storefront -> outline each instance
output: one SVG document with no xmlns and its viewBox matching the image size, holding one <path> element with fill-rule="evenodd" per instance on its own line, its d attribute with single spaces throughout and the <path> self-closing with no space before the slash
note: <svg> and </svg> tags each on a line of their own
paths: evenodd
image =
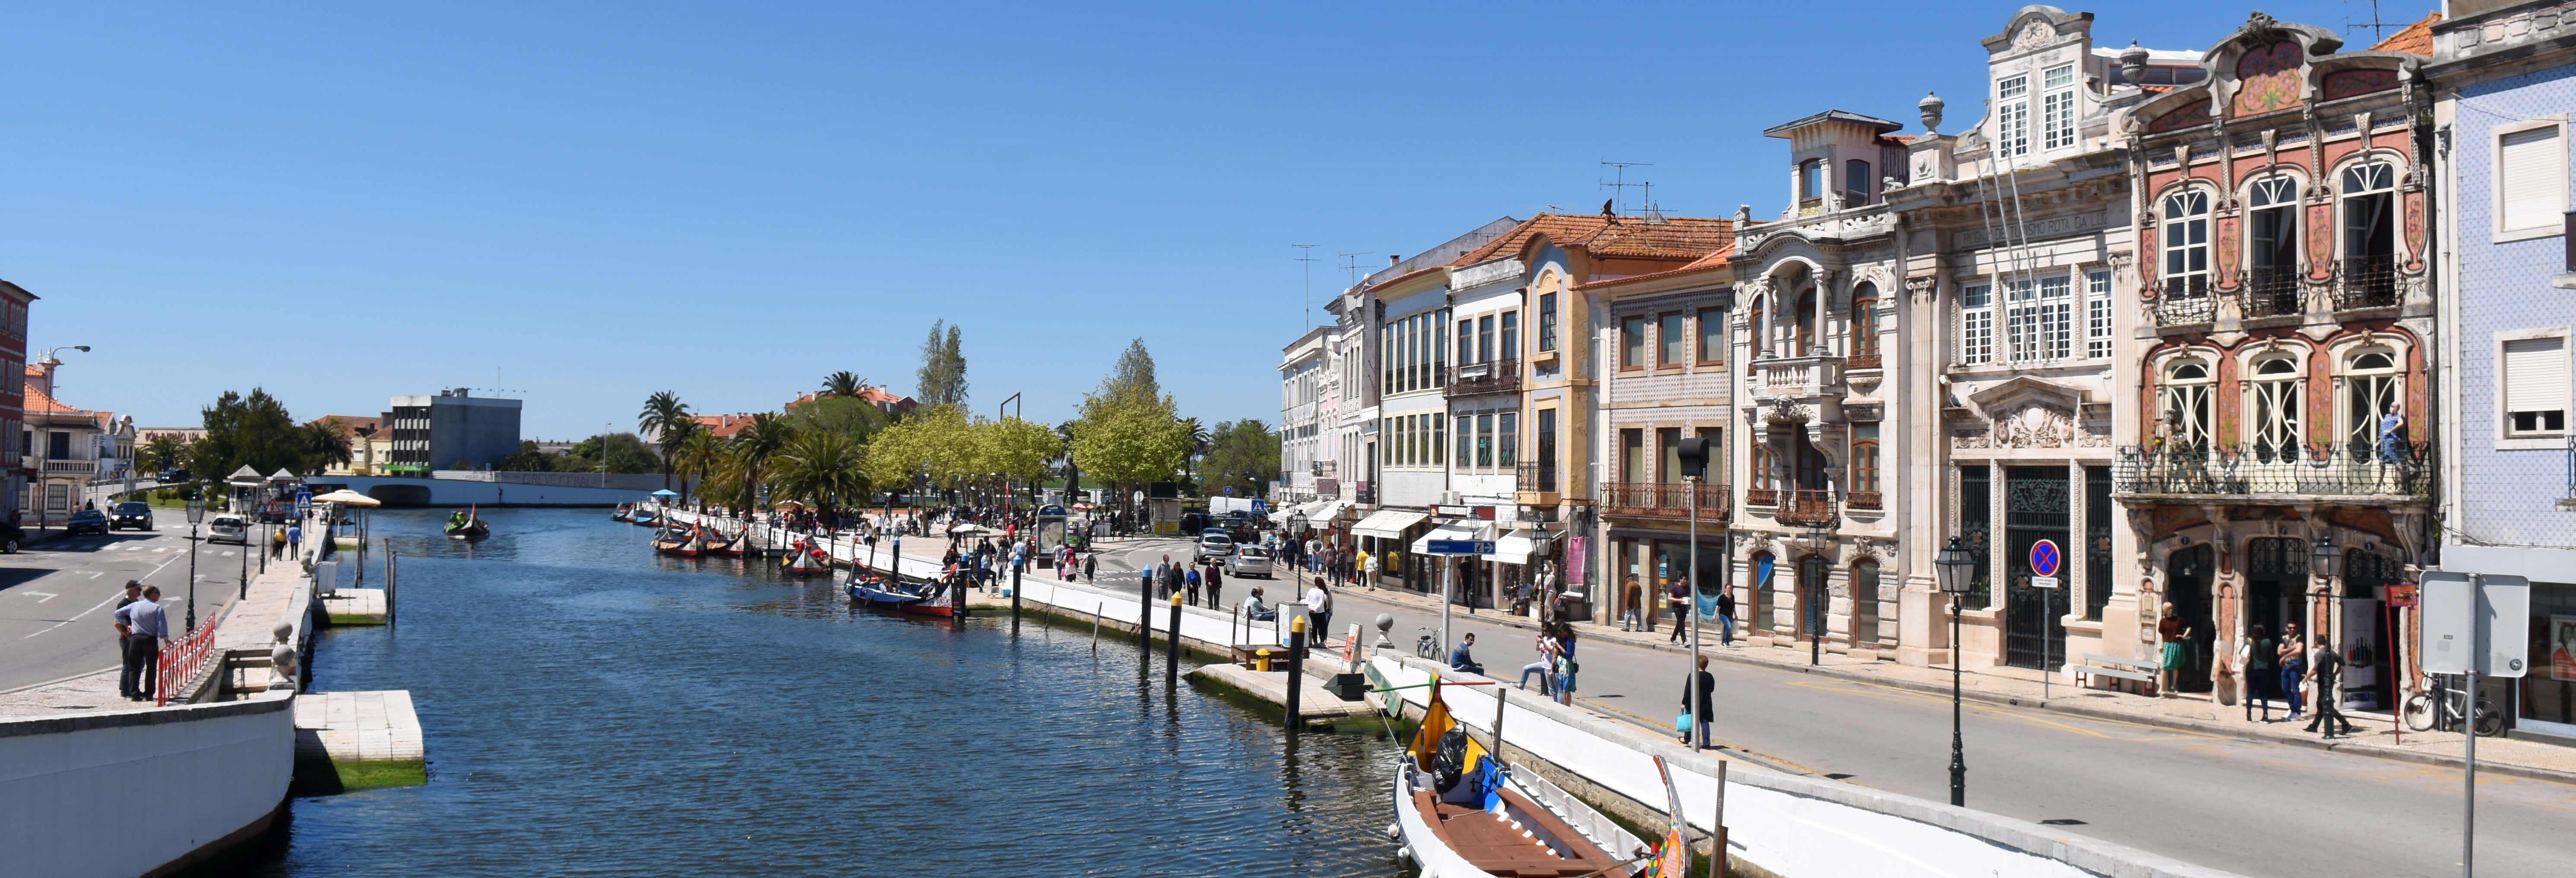
<svg viewBox="0 0 2576 878">
<path fill-rule="evenodd" d="M 1427 529 L 1428 514 L 1422 512 L 1399 509 L 1381 509 L 1356 523 L 1349 532 L 1358 540 L 1357 550 L 1366 553 L 1378 563 L 1380 572 L 1378 587 L 1405 588 L 1427 593 L 1435 589 L 1421 556 L 1408 553 L 1410 539 L 1418 530 Z"/>
<path fill-rule="evenodd" d="M 1408 544 L 1409 555 L 1418 559 L 1427 572 L 1418 589 L 1440 594 L 1447 585 L 1455 588 L 1447 592 L 1451 603 L 1468 608 L 1489 608 L 1496 605 L 1491 585 L 1495 577 L 1478 556 L 1435 554 L 1430 544 L 1435 541 L 1479 541 L 1492 539 L 1490 522 L 1471 519 L 1439 519 Z"/>
<path fill-rule="evenodd" d="M 2530 587 L 2530 668 L 2515 688 L 2515 727 L 2521 731 L 2576 739 L 2576 584 L 2533 582 Z"/>
</svg>

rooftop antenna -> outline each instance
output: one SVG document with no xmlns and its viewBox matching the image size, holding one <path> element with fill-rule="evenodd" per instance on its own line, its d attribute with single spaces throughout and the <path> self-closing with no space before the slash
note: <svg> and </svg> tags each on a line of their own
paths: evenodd
<svg viewBox="0 0 2576 878">
<path fill-rule="evenodd" d="M 1633 185 L 1651 185 L 1649 184 L 1625 184 L 1624 179 L 1625 169 L 1632 166 L 1651 167 L 1653 163 L 1623 162 L 1603 160 L 1600 165 L 1614 169 L 1614 180 L 1610 182 L 1600 183 L 1601 187 L 1614 189 L 1614 208 L 1624 211 L 1624 189 Z"/>
<path fill-rule="evenodd" d="M 1357 270 L 1359 266 L 1356 257 L 1362 255 L 1374 255 L 1374 251 L 1359 251 L 1357 252 L 1342 253 L 1336 254 L 1346 260 L 1345 268 L 1350 272 L 1350 286 L 1357 286 Z"/>
<path fill-rule="evenodd" d="M 2347 32 L 2352 32 L 2366 27 L 2372 29 L 2374 33 L 2374 43 L 2384 38 L 2384 30 L 2389 24 L 2381 20 L 2378 0 L 2370 0 L 2371 14 L 2369 21 L 2355 23 L 2348 14 L 2345 18 Z M 2351 0 L 2346 0 L 2347 7 L 2351 4 Z"/>
<path fill-rule="evenodd" d="M 1306 265 L 1302 266 L 1304 273 L 1304 310 L 1301 315 L 1300 335 L 1312 327 L 1311 312 L 1311 262 L 1320 261 L 1311 256 L 1311 249 L 1318 245 L 1310 244 L 1291 244 L 1290 246 L 1301 249 L 1301 256 L 1294 259 Z"/>
</svg>

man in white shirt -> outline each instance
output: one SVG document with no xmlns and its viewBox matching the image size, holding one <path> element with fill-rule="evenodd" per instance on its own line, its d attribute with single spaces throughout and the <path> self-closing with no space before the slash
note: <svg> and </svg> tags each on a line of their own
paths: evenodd
<svg viewBox="0 0 2576 878">
<path fill-rule="evenodd" d="M 1329 646 L 1331 599 L 1323 577 L 1313 577 L 1311 586 L 1305 593 L 1303 599 L 1308 609 L 1308 633 L 1307 646 L 1310 652 L 1318 645 Z"/>
<path fill-rule="evenodd" d="M 159 602 L 162 593 L 156 585 L 144 589 L 141 599 L 120 608 L 115 612 L 115 618 L 127 635 L 120 688 L 132 694 L 125 696 L 130 700 L 151 700 L 157 691 L 158 677 L 157 661 L 160 655 L 162 641 L 169 637 L 166 614 Z"/>
</svg>

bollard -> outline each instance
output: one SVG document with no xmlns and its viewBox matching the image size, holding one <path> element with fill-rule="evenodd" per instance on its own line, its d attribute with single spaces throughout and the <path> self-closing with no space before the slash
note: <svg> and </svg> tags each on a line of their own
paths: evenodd
<svg viewBox="0 0 2576 878">
<path fill-rule="evenodd" d="M 1300 709 L 1303 673 L 1303 659 L 1306 643 L 1306 616 L 1300 615 L 1291 621 L 1287 658 L 1287 686 L 1286 719 L 1288 732 L 1292 740 L 1300 728 Z"/>
<path fill-rule="evenodd" d="M 1094 626 L 1092 630 L 1092 651 L 1096 654 L 1098 646 L 1098 637 L 1101 621 L 1101 610 L 1106 604 L 1096 604 L 1094 616 L 1095 616 Z"/>
<path fill-rule="evenodd" d="M 1153 589 L 1153 578 L 1150 571 L 1144 578 L 1140 593 L 1140 611 L 1139 626 L 1140 648 L 1150 655 L 1151 641 L 1150 619 L 1153 600 L 1151 593 Z"/>
<path fill-rule="evenodd" d="M 1182 595 L 1176 591 L 1170 602 L 1170 626 L 1167 643 L 1169 650 L 1167 657 L 1167 685 L 1175 685 L 1177 680 L 1177 665 L 1181 647 L 1179 643 L 1182 611 Z"/>
<path fill-rule="evenodd" d="M 1012 629 L 1015 636 L 1019 633 L 1021 618 L 1021 572 L 1015 564 L 1013 572 L 1011 589 L 1012 593 Z"/>
</svg>

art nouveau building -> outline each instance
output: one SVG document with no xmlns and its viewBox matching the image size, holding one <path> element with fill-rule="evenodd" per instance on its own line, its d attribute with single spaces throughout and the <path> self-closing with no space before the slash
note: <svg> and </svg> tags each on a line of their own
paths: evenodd
<svg viewBox="0 0 2576 878">
<path fill-rule="evenodd" d="M 2310 634 L 2330 630 L 2345 653 L 2362 656 L 2345 682 L 2355 704 L 2386 703 L 2390 652 L 2399 642 L 2383 629 L 2378 590 L 2423 562 L 2433 533 L 2427 384 L 2436 302 L 2426 247 L 2430 94 L 2418 73 L 2423 54 L 2386 50 L 2344 51 L 2335 32 L 2256 15 L 2198 59 L 2206 78 L 2147 98 L 2123 114 L 2121 130 L 2133 182 L 2143 295 L 2138 302 L 2131 408 L 2143 416 L 2121 428 L 2113 485 L 2140 574 L 2135 643 L 2154 641 L 2152 606 L 2171 601 L 2195 632 L 2184 690 L 2209 689 L 2212 638 L 2232 639 L 2259 625 L 2276 634 L 2295 621 Z M 2340 601 L 2311 576 L 2311 555 L 2325 542 L 2344 556 Z M 2422 36 L 2413 27 L 2384 46 Z"/>
</svg>

